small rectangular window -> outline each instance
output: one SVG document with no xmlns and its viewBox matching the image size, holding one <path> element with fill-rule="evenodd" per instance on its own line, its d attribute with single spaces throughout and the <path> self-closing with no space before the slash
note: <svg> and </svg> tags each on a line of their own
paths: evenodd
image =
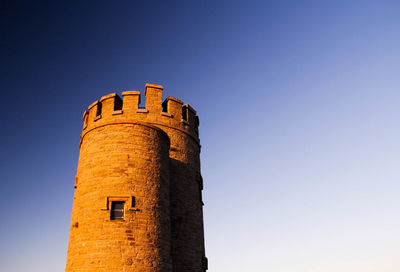
<svg viewBox="0 0 400 272">
<path fill-rule="evenodd" d="M 111 204 L 111 214 L 110 219 L 113 220 L 123 220 L 124 218 L 124 206 L 125 202 L 123 201 L 113 201 Z"/>
</svg>

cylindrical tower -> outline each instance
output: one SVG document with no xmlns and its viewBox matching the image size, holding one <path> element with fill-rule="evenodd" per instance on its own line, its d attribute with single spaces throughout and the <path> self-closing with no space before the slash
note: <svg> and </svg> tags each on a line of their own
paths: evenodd
<svg viewBox="0 0 400 272">
<path fill-rule="evenodd" d="M 66 271 L 172 271 L 176 272 L 203 271 L 207 270 L 207 260 L 205 256 L 201 191 L 203 186 L 200 171 L 200 147 L 198 135 L 198 118 L 194 110 L 177 99 L 169 97 L 162 103 L 162 87 L 158 85 L 146 84 L 146 108 L 139 108 L 140 92 L 136 91 L 123 92 L 123 101 L 117 94 L 110 94 L 93 103 L 83 115 L 84 125 L 81 137 L 80 152 L 76 181 Z"/>
</svg>

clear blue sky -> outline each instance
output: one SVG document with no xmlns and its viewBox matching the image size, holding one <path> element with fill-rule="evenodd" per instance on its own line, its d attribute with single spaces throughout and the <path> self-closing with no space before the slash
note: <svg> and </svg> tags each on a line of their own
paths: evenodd
<svg viewBox="0 0 400 272">
<path fill-rule="evenodd" d="M 2 2 L 0 21 L 1 41 L 0 174 L 2 218 L 0 222 L 0 272 L 51 272 L 64 271 L 73 198 L 73 187 L 79 153 L 79 137 L 82 125 L 82 114 L 89 104 L 108 93 L 143 89 L 146 82 L 165 86 L 164 97 L 174 96 L 193 106 L 200 116 L 202 172 L 205 184 L 204 202 L 206 248 L 211 272 L 338 272 L 400 272 L 400 75 L 400 1 L 376 1 L 63 1 L 16 1 Z"/>
</svg>

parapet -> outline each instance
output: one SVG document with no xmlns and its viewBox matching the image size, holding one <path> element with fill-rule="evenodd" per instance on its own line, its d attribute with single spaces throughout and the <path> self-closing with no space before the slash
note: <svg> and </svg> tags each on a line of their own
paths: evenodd
<svg viewBox="0 0 400 272">
<path fill-rule="evenodd" d="M 145 89 L 145 94 L 146 102 L 144 108 L 139 107 L 141 99 L 141 91 L 126 91 L 122 92 L 122 99 L 118 94 L 114 93 L 109 94 L 102 97 L 97 101 L 93 102 L 83 114 L 83 130 L 81 138 L 87 133 L 95 128 L 109 124 L 138 123 L 146 123 L 152 125 L 180 130 L 185 133 L 190 135 L 199 144 L 198 129 L 199 119 L 194 109 L 188 104 L 184 105 L 182 101 L 176 98 L 169 96 L 162 102 L 163 85 L 146 84 Z"/>
</svg>

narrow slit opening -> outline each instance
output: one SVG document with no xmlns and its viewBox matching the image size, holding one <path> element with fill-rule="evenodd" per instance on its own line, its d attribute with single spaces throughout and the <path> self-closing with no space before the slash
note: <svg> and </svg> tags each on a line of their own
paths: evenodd
<svg viewBox="0 0 400 272">
<path fill-rule="evenodd" d="M 146 99 L 145 95 L 143 100 L 142 98 L 142 94 L 140 94 L 139 97 L 139 102 L 138 109 L 145 109 L 146 107 Z"/>
<path fill-rule="evenodd" d="M 123 100 L 117 95 L 116 97 L 115 95 L 114 106 L 114 111 L 117 111 L 122 110 L 123 104 Z"/>
<path fill-rule="evenodd" d="M 98 103 L 97 104 L 96 117 L 101 115 L 102 109 L 102 105 L 100 102 Z"/>
<path fill-rule="evenodd" d="M 167 105 L 166 101 L 162 103 L 162 112 L 168 113 L 166 112 L 168 112 L 167 109 Z"/>
<path fill-rule="evenodd" d="M 182 107 L 182 119 L 186 121 L 188 121 L 187 114 L 187 108 L 186 107 Z"/>
</svg>

